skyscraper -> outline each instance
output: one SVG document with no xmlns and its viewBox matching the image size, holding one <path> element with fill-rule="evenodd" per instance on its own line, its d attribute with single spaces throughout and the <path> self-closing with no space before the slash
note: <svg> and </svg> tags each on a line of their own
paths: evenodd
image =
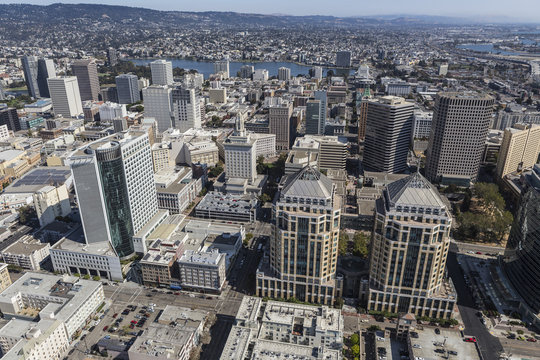
<svg viewBox="0 0 540 360">
<path fill-rule="evenodd" d="M 46 98 L 50 97 L 50 94 L 47 81 L 48 78 L 56 77 L 56 72 L 53 60 L 49 59 L 45 59 L 41 58 L 43 59 L 38 59 L 38 69 L 37 80 L 39 91 L 39 97 L 44 97 Z"/>
<path fill-rule="evenodd" d="M 326 125 L 327 115 L 327 108 L 328 104 L 327 95 L 327 91 L 323 90 L 316 90 L 318 91 L 314 91 L 314 99 L 320 101 L 319 127 L 319 131 L 323 132 L 320 134 L 324 134 L 324 130 Z"/>
<path fill-rule="evenodd" d="M 252 78 L 254 71 L 254 66 L 252 65 L 242 65 L 240 69 L 240 77 L 243 78 Z"/>
<path fill-rule="evenodd" d="M 226 173 L 227 180 L 233 178 L 247 179 L 251 185 L 255 182 L 257 176 L 256 165 L 256 158 L 255 139 L 251 137 L 249 133 L 246 133 L 244 126 L 244 121 L 242 117 L 238 117 L 235 128 L 234 134 L 230 136 L 223 144 L 225 153 Z"/>
<path fill-rule="evenodd" d="M 111 47 L 107 49 L 107 62 L 109 66 L 115 66 L 118 62 L 116 49 L 115 49 Z"/>
<path fill-rule="evenodd" d="M 339 287 L 336 283 L 336 274 L 341 203 L 340 198 L 336 193 L 336 186 L 330 179 L 311 166 L 307 166 L 301 170 L 285 177 L 279 185 L 277 199 L 273 206 L 274 223 L 270 241 L 269 262 L 263 261 L 257 271 L 256 286 L 257 296 L 289 299 L 293 297 L 301 301 L 326 304 L 333 304 L 334 300 L 341 296 Z"/>
<path fill-rule="evenodd" d="M 160 133 L 172 127 L 172 88 L 166 85 L 153 85 L 143 89 L 144 109 L 145 117 L 151 117 L 156 119 L 158 130 Z"/>
<path fill-rule="evenodd" d="M 351 52 L 349 51 L 340 51 L 336 53 L 336 66 L 339 67 L 350 67 L 351 65 Z"/>
<path fill-rule="evenodd" d="M 499 179 L 510 173 L 531 167 L 537 163 L 540 151 L 540 125 L 530 125 L 517 123 L 511 128 L 505 129 L 503 140 L 498 157 L 496 171 Z"/>
<path fill-rule="evenodd" d="M 224 78 L 228 78 L 230 77 L 229 68 L 229 60 L 227 59 L 223 59 L 225 60 L 218 61 L 214 63 L 214 72 L 215 74 L 222 73 Z"/>
<path fill-rule="evenodd" d="M 98 100 L 98 97 L 100 89 L 96 63 L 94 59 L 84 59 L 82 60 L 75 60 L 72 65 L 72 69 L 73 75 L 77 77 L 80 92 L 80 96 L 82 101 L 91 100 Z"/>
<path fill-rule="evenodd" d="M 446 276 L 446 260 L 450 245 L 450 232 L 452 221 L 449 204 L 442 200 L 435 187 L 420 174 L 416 173 L 403 179 L 390 183 L 376 203 L 375 225 L 372 234 L 370 257 L 368 310 L 383 311 L 395 313 L 412 313 L 419 316 L 450 319 L 456 300 L 456 293 Z"/>
<path fill-rule="evenodd" d="M 21 130 L 21 127 L 19 119 L 16 108 L 0 108 L 0 125 L 5 125 L 9 128 L 8 129 L 15 132 Z"/>
<path fill-rule="evenodd" d="M 276 135 L 276 150 L 288 150 L 296 135 L 296 131 L 293 127 L 291 120 L 293 109 L 293 104 L 289 102 L 285 101 L 279 105 L 271 106 L 269 108 L 269 132 Z"/>
<path fill-rule="evenodd" d="M 412 124 L 412 120 L 414 109 L 414 103 L 405 101 L 405 99 L 391 96 L 386 96 L 378 99 L 370 100 L 367 106 L 366 132 L 364 145 L 363 164 L 365 169 L 372 171 L 395 173 L 399 173 L 407 170 L 407 159 L 411 138 Z"/>
<path fill-rule="evenodd" d="M 365 140 L 368 109 L 369 101 L 371 98 L 371 94 L 369 85 L 366 85 L 363 92 L 359 97 L 361 98 L 359 100 L 357 95 L 357 100 L 356 105 L 357 103 L 358 125 L 358 142 L 362 142 Z"/>
<path fill-rule="evenodd" d="M 127 134 L 125 138 L 119 140 L 110 138 L 98 140 L 85 147 L 78 150 L 70 159 L 75 186 L 85 237 L 88 244 L 106 241 L 110 242 L 120 258 L 126 258 L 135 253 L 132 238 L 157 212 L 157 198 L 153 175 L 150 145 L 147 133 L 139 136 Z"/>
<path fill-rule="evenodd" d="M 320 128 L 321 123 L 319 118 L 321 113 L 321 104 L 320 100 L 308 100 L 306 106 L 306 115 L 305 128 L 306 134 L 317 135 L 323 135 L 325 130 Z"/>
<path fill-rule="evenodd" d="M 50 78 L 47 80 L 53 107 L 54 114 L 66 117 L 74 117 L 83 114 L 82 104 L 77 79 L 75 76 L 66 76 L 62 77 Z"/>
<path fill-rule="evenodd" d="M 280 67 L 278 70 L 278 79 L 281 81 L 286 81 L 290 80 L 291 76 L 291 69 L 286 67 Z"/>
<path fill-rule="evenodd" d="M 178 129 L 183 132 L 184 132 L 191 128 L 201 128 L 202 124 L 201 118 L 200 99 L 193 88 L 178 87 L 172 90 L 172 97 L 173 127 Z"/>
<path fill-rule="evenodd" d="M 516 214 L 507 244 L 503 260 L 503 267 L 512 286 L 521 298 L 520 308 L 523 312 L 527 320 L 523 321 L 534 323 L 537 327 L 540 323 L 540 274 L 538 264 L 540 264 L 540 231 L 540 165 L 534 165 L 532 173 L 524 175 L 525 185 L 521 196 L 519 208 Z"/>
<path fill-rule="evenodd" d="M 123 74 L 115 77 L 118 100 L 119 104 L 131 104 L 136 102 L 140 100 L 140 95 L 137 76 L 132 74 Z"/>
<path fill-rule="evenodd" d="M 28 95 L 34 98 L 40 98 L 39 88 L 37 80 L 38 76 L 38 60 L 36 56 L 24 56 L 22 59 L 22 63 L 25 80 L 28 91 Z"/>
<path fill-rule="evenodd" d="M 172 62 L 164 60 L 156 60 L 150 63 L 152 81 L 153 85 L 173 85 L 173 75 Z"/>
<path fill-rule="evenodd" d="M 309 70 L 309 72 L 312 78 L 314 78 L 318 80 L 321 80 L 323 76 L 323 71 L 322 67 L 318 66 L 315 66 Z"/>
<path fill-rule="evenodd" d="M 445 179 L 458 181 L 466 183 L 476 180 L 480 165 L 493 110 L 494 100 L 491 96 L 474 92 L 465 92 L 461 93 L 438 93 L 435 102 L 431 133 L 427 151 L 426 168 L 425 166 L 426 176 L 432 182 L 445 182 Z"/>
</svg>

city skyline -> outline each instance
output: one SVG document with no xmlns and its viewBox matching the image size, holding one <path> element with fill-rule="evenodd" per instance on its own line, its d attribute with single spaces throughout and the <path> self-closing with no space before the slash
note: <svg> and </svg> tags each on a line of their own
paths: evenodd
<svg viewBox="0 0 540 360">
<path fill-rule="evenodd" d="M 532 0 L 516 0 L 511 8 L 507 7 L 508 3 L 501 0 L 497 0 L 489 2 L 482 0 L 469 1 L 463 0 L 457 0 L 451 3 L 441 3 L 431 8 L 422 0 L 413 0 L 405 3 L 395 0 L 389 0 L 383 8 L 379 3 L 359 2 L 348 0 L 343 0 L 333 4 L 332 9 L 328 9 L 323 1 L 297 1 L 293 2 L 279 1 L 266 4 L 259 4 L 254 8 L 251 2 L 243 0 L 232 3 L 212 0 L 203 3 L 193 2 L 177 2 L 169 0 L 156 0 L 150 5 L 144 0 L 134 0 L 127 3 L 121 0 L 102 0 L 99 4 L 134 7 L 165 11 L 208 12 L 208 11 L 245 13 L 250 14 L 277 15 L 309 16 L 362 17 L 400 17 L 404 16 L 423 17 L 446 17 L 458 19 L 462 22 L 480 23 L 485 22 L 491 22 L 510 23 L 515 22 L 538 23 L 538 19 L 533 14 L 540 12 L 540 4 Z M 31 0 L 22 2 L 26 4 L 46 6 L 53 4 L 85 4 L 81 1 L 59 0 Z M 0 5 L 13 4 L 12 0 L 0 0 Z"/>
</svg>

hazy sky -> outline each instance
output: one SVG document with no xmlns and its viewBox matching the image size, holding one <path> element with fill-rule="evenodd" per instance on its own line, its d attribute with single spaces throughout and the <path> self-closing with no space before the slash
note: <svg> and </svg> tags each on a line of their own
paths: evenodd
<svg viewBox="0 0 540 360">
<path fill-rule="evenodd" d="M 207 11 L 211 10 L 269 14 L 350 16 L 400 14 L 439 15 L 445 16 L 470 17 L 484 16 L 489 17 L 496 17 L 501 16 L 540 23 L 540 0 L 384 0 L 380 1 L 368 0 L 270 0 L 189 0 L 99 0 L 95 1 L 89 0 L 84 1 L 56 0 L 0 0 L 0 3 L 27 3 L 45 5 L 58 2 L 69 3 L 97 3 L 144 7 L 162 10 Z"/>
</svg>

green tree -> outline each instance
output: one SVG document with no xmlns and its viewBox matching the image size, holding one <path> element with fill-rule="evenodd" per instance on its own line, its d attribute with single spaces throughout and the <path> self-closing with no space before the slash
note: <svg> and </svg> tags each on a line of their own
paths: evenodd
<svg viewBox="0 0 540 360">
<path fill-rule="evenodd" d="M 268 194 L 264 193 L 263 194 L 259 196 L 259 199 L 263 204 L 268 202 L 272 201 L 272 200 Z"/>
<path fill-rule="evenodd" d="M 371 325 L 367 330 L 371 332 L 373 332 L 381 330 L 381 328 L 377 325 Z"/>
<path fill-rule="evenodd" d="M 349 238 L 348 234 L 344 232 L 340 232 L 339 237 L 338 243 L 338 247 L 339 255 L 343 256 L 347 254 Z"/>
<path fill-rule="evenodd" d="M 357 355 L 358 357 L 360 353 L 360 349 L 359 345 L 353 345 L 351 348 L 351 353 L 356 357 Z"/>
<path fill-rule="evenodd" d="M 360 343 L 360 339 L 358 334 L 354 333 L 356 334 L 351 335 L 350 340 L 352 345 L 358 345 Z"/>
<path fill-rule="evenodd" d="M 358 256 L 363 258 L 367 258 L 368 254 L 368 242 L 367 237 L 364 233 L 360 232 L 356 232 L 354 236 L 353 241 L 354 245 L 353 246 L 353 255 Z"/>
</svg>

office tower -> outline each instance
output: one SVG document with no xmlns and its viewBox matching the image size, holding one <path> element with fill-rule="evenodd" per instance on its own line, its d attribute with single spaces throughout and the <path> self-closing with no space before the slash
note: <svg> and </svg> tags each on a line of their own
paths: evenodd
<svg viewBox="0 0 540 360">
<path fill-rule="evenodd" d="M 446 63 L 441 63 L 443 64 L 439 64 L 438 71 L 438 75 L 441 76 L 446 76 L 448 72 L 448 64 Z"/>
<path fill-rule="evenodd" d="M 509 237 L 503 259 L 503 268 L 510 283 L 521 299 L 519 307 L 524 316 L 524 321 L 539 325 L 540 301 L 540 273 L 537 268 L 540 263 L 540 219 L 539 205 L 540 201 L 540 165 L 536 164 L 531 173 L 524 176 L 524 188 L 521 194 L 520 203 Z"/>
<path fill-rule="evenodd" d="M 35 98 L 39 98 L 40 96 L 38 82 L 37 80 L 38 76 L 38 58 L 35 56 L 24 56 L 22 59 L 22 63 L 25 80 L 28 91 L 28 96 Z"/>
<path fill-rule="evenodd" d="M 317 79 L 317 80 L 321 80 L 323 76 L 323 71 L 322 67 L 319 66 L 315 66 L 309 70 L 309 73 L 311 77 Z"/>
<path fill-rule="evenodd" d="M 153 85 L 173 85 L 173 75 L 172 62 L 164 60 L 156 60 L 150 63 L 152 81 Z"/>
<path fill-rule="evenodd" d="M 326 304 L 332 304 L 340 295 L 339 287 L 336 283 L 336 273 L 341 203 L 340 198 L 336 193 L 336 186 L 330 179 L 311 166 L 306 166 L 301 170 L 285 177 L 279 185 L 277 199 L 273 206 L 273 216 L 275 220 L 270 241 L 269 262 L 259 267 L 256 277 L 257 296 L 289 299 L 293 297 L 301 301 Z"/>
<path fill-rule="evenodd" d="M 229 68 L 229 60 L 227 59 L 223 59 L 225 60 L 218 61 L 214 63 L 214 73 L 217 74 L 222 73 L 224 79 L 225 78 L 226 79 L 230 77 Z"/>
<path fill-rule="evenodd" d="M 398 173 L 405 171 L 407 168 L 407 161 L 409 146 L 411 140 L 412 120 L 414 109 L 414 103 L 405 101 L 405 99 L 391 96 L 387 96 L 369 101 L 366 125 L 366 133 L 364 145 L 363 165 L 366 170 L 381 172 Z"/>
<path fill-rule="evenodd" d="M 56 77 L 56 72 L 53 60 L 51 59 L 38 59 L 38 67 L 37 82 L 39 90 L 39 97 L 43 97 L 48 98 L 50 97 L 50 93 L 48 87 L 47 79 L 49 78 Z"/>
<path fill-rule="evenodd" d="M 470 92 L 462 93 L 439 93 L 435 101 L 432 128 L 428 145 L 425 172 L 428 179 L 433 182 L 449 180 L 461 181 L 465 186 L 471 181 L 476 181 L 493 110 L 494 99 L 488 95 Z"/>
<path fill-rule="evenodd" d="M 371 94 L 369 85 L 366 85 L 363 92 L 360 96 L 360 101 L 357 100 L 358 127 L 358 141 L 362 143 L 365 139 L 367 119 L 369 101 L 371 98 Z"/>
<path fill-rule="evenodd" d="M 242 65 L 240 69 L 240 77 L 243 78 L 251 79 L 253 75 L 254 71 L 254 66 L 250 65 Z"/>
<path fill-rule="evenodd" d="M 91 59 L 86 59 L 82 60 L 75 60 L 72 65 L 72 69 L 73 75 L 77 77 L 80 93 L 81 99 L 82 101 L 89 100 L 98 100 L 98 97 L 100 89 L 97 68 L 95 60 Z"/>
<path fill-rule="evenodd" d="M 141 100 L 140 95 L 137 76 L 132 74 L 123 74 L 115 77 L 118 100 L 118 103 L 123 104 L 132 104 Z"/>
<path fill-rule="evenodd" d="M 184 74 L 182 83 L 184 87 L 189 88 L 201 89 L 203 85 L 204 81 L 204 75 L 199 73 L 188 73 Z"/>
<path fill-rule="evenodd" d="M 159 132 L 163 132 L 172 127 L 172 88 L 165 85 L 153 85 L 143 89 L 144 109 L 144 113 L 145 117 L 155 118 Z"/>
<path fill-rule="evenodd" d="M 0 100 L 4 100 L 5 98 L 5 94 L 3 86 L 1 82 L 0 83 Z"/>
<path fill-rule="evenodd" d="M 173 127 L 179 129 L 182 133 L 192 128 L 201 128 L 202 124 L 201 118 L 200 99 L 193 88 L 188 88 L 178 87 L 172 90 Z"/>
<path fill-rule="evenodd" d="M 122 132 L 128 130 L 128 126 L 126 118 L 117 118 L 112 120 L 113 125 L 113 129 L 115 133 Z"/>
<path fill-rule="evenodd" d="M 118 103 L 118 97 L 117 90 L 116 86 L 109 86 L 111 87 L 102 88 L 100 91 L 101 97 L 101 101 L 107 102 L 107 101 L 111 102 Z"/>
<path fill-rule="evenodd" d="M 75 76 L 67 76 L 61 77 L 50 78 L 47 80 L 55 115 L 60 115 L 66 117 L 74 117 L 83 114 L 82 104 L 77 79 Z"/>
<path fill-rule="evenodd" d="M 292 103 L 285 101 L 279 105 L 269 106 L 269 132 L 276 135 L 276 151 L 284 150 L 288 150 L 296 134 L 296 129 L 292 127 L 291 119 L 293 108 Z"/>
<path fill-rule="evenodd" d="M 540 152 L 540 125 L 515 124 L 512 128 L 505 129 L 503 140 L 498 157 L 496 171 L 499 179 L 510 173 L 532 167 L 538 162 L 538 156 Z"/>
<path fill-rule="evenodd" d="M 340 51 L 336 53 L 336 66 L 339 67 L 350 67 L 351 65 L 351 52 L 349 51 Z"/>
<path fill-rule="evenodd" d="M 316 90 L 318 91 L 314 91 L 314 98 L 315 100 L 319 100 L 321 104 L 320 109 L 319 120 L 320 124 L 319 125 L 319 129 L 322 129 L 323 133 L 326 125 L 327 115 L 327 108 L 328 104 L 327 95 L 327 91 L 323 90 Z"/>
<path fill-rule="evenodd" d="M 21 130 L 21 126 L 17 112 L 17 108 L 0 108 L 0 125 L 5 125 L 9 128 L 8 129 L 14 132 Z"/>
<path fill-rule="evenodd" d="M 100 121 L 107 122 L 111 122 L 115 119 L 119 118 L 123 118 L 127 116 L 126 105 L 109 102 L 106 102 L 99 106 Z"/>
<path fill-rule="evenodd" d="M 395 313 L 412 313 L 418 316 L 450 319 L 456 300 L 456 293 L 446 276 L 446 260 L 450 245 L 450 231 L 452 223 L 452 216 L 447 202 L 443 201 L 435 187 L 418 172 L 389 184 L 375 204 L 375 224 L 371 242 L 370 257 L 368 310 L 383 311 Z"/>
<path fill-rule="evenodd" d="M 135 136 L 128 133 L 123 139 L 118 139 L 107 138 L 96 141 L 85 147 L 78 150 L 70 159 L 75 186 L 85 237 L 88 244 L 109 241 L 120 258 L 127 258 L 134 253 L 132 238 L 157 212 L 157 197 L 153 174 L 151 153 L 149 139 L 147 134 Z"/>
<path fill-rule="evenodd" d="M 308 100 L 306 106 L 306 113 L 305 130 L 306 134 L 316 135 L 320 135 L 324 134 L 324 129 L 320 128 L 321 123 L 319 118 L 321 113 L 321 104 L 320 100 Z"/>
<path fill-rule="evenodd" d="M 361 64 L 363 65 L 360 65 L 357 71 L 357 77 L 364 81 L 366 80 L 370 80 L 371 78 L 369 68 L 369 66 L 365 64 Z"/>
<path fill-rule="evenodd" d="M 414 112 L 413 119 L 413 123 L 412 138 L 415 139 L 427 140 L 430 136 L 433 119 L 433 113 L 424 111 L 418 110 Z"/>
<path fill-rule="evenodd" d="M 291 69 L 286 67 L 280 67 L 278 70 L 278 79 L 281 81 L 286 81 L 290 80 L 291 76 Z"/>
<path fill-rule="evenodd" d="M 229 179 L 234 178 L 247 179 L 251 185 L 255 182 L 257 175 L 256 167 L 257 163 L 255 144 L 256 140 L 246 133 L 244 126 L 244 122 L 243 117 L 238 117 L 236 121 L 234 134 L 230 136 L 223 144 L 225 154 L 226 172 L 226 178 Z"/>
<path fill-rule="evenodd" d="M 117 65 L 118 62 L 116 49 L 110 47 L 110 48 L 107 49 L 107 61 L 109 66 L 113 66 Z"/>
<path fill-rule="evenodd" d="M 268 70 L 264 69 L 256 69 L 253 74 L 253 81 L 267 81 L 269 78 L 269 74 Z"/>
</svg>

